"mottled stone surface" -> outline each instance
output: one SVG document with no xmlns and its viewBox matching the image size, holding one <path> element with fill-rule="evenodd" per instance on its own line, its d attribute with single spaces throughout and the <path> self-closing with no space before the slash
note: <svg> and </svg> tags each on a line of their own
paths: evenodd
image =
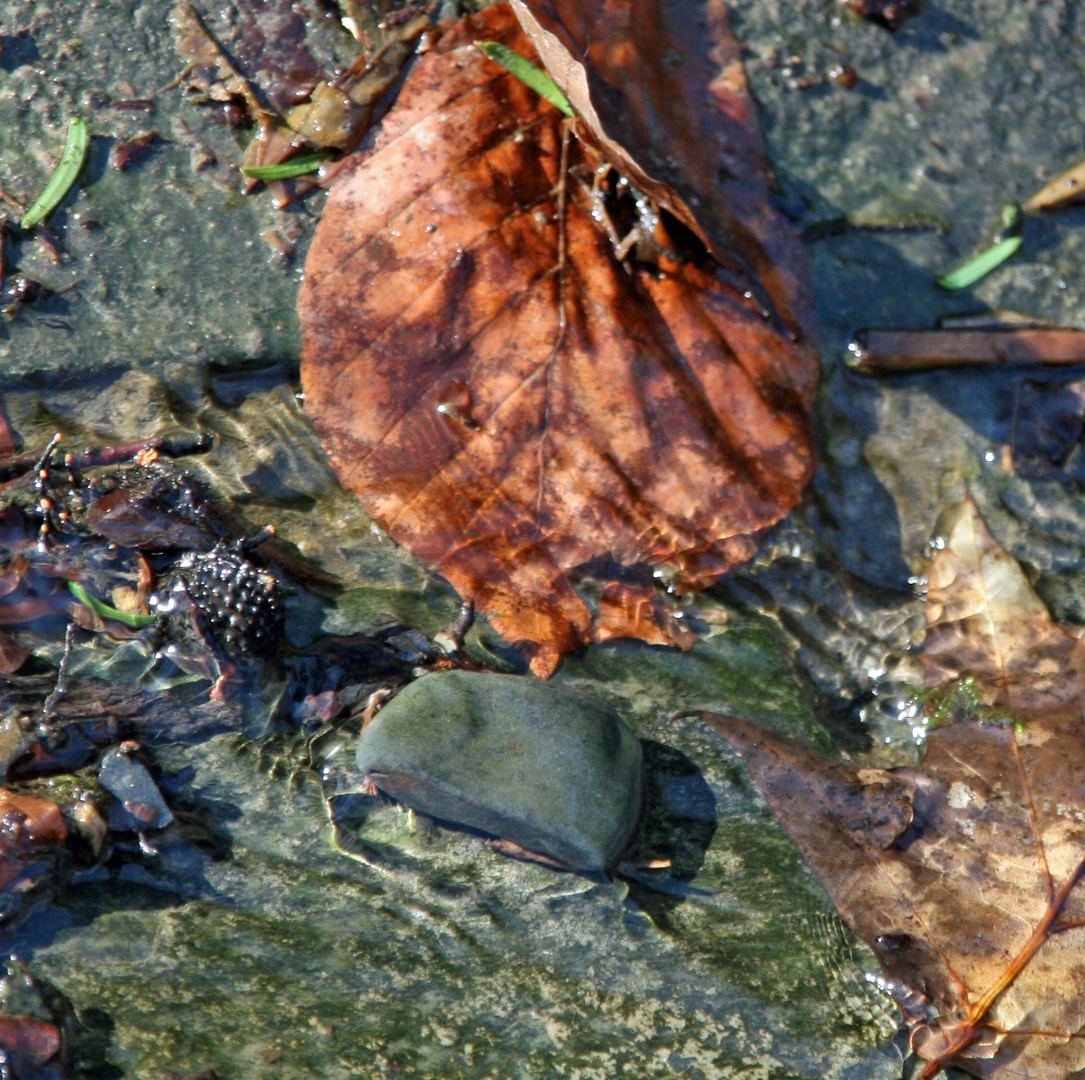
<svg viewBox="0 0 1085 1080">
<path fill-rule="evenodd" d="M 528 677 L 454 671 L 428 675 L 404 688 L 369 724 L 359 741 L 356 763 L 381 789 L 409 807 L 438 819 L 469 826 L 589 872 L 611 867 L 626 846 L 639 819 L 642 800 L 642 751 L 636 735 L 613 709 L 585 695 Z"/>
</svg>

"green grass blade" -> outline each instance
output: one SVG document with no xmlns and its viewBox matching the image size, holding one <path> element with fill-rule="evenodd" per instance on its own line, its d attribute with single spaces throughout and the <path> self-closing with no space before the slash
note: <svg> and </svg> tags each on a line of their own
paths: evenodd
<svg viewBox="0 0 1085 1080">
<path fill-rule="evenodd" d="M 247 176 L 257 180 L 266 181 L 289 179 L 315 172 L 320 166 L 324 162 L 332 156 L 331 151 L 321 151 L 312 154 L 291 159 L 288 161 L 272 165 L 243 167 L 241 171 Z"/>
<path fill-rule="evenodd" d="M 1023 241 L 1023 236 L 1006 237 L 954 270 L 937 279 L 937 283 L 942 287 L 949 290 L 955 290 L 966 288 L 981 279 L 1012 256 L 1020 247 Z"/>
<path fill-rule="evenodd" d="M 474 43 L 489 58 L 503 67 L 522 82 L 554 105 L 567 116 L 574 118 L 575 114 L 567 98 L 550 77 L 545 72 L 522 56 L 501 43 L 490 41 L 475 41 Z"/>
<path fill-rule="evenodd" d="M 29 229 L 43 221 L 57 206 L 73 185 L 84 163 L 89 143 L 89 131 L 85 121 L 81 117 L 73 116 L 70 121 L 64 149 L 57 167 L 45 188 L 20 221 L 19 228 Z"/>
<path fill-rule="evenodd" d="M 109 605 L 91 596 L 83 585 L 74 581 L 68 581 L 68 588 L 76 599 L 91 609 L 102 618 L 118 621 L 132 628 L 141 628 L 157 622 L 157 616 L 124 612 Z"/>
</svg>

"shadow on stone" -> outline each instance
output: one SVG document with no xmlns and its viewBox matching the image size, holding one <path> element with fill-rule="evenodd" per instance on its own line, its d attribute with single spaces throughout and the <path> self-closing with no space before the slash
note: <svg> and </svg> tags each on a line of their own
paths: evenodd
<svg viewBox="0 0 1085 1080">
<path fill-rule="evenodd" d="M 112 1016 L 102 1009 L 92 1007 L 79 1012 L 74 1030 L 69 1055 L 79 1080 L 119 1080 L 125 1075 L 124 1070 L 108 1061 L 107 1056 L 112 1041 L 115 1025 Z"/>
<path fill-rule="evenodd" d="M 27 31 L 16 35 L 0 35 L 0 70 L 10 73 L 23 64 L 31 64 L 41 60 L 41 54 L 33 37 Z"/>
<path fill-rule="evenodd" d="M 640 828 L 619 869 L 619 873 L 629 886 L 631 899 L 662 928 L 667 929 L 670 914 L 682 901 L 704 892 L 690 885 L 703 866 L 705 855 L 717 828 L 716 799 L 701 771 L 691 759 L 672 747 L 650 740 L 642 740 L 645 786 L 644 814 Z M 641 869 L 642 864 L 669 859 L 671 865 L 664 870 Z"/>
</svg>

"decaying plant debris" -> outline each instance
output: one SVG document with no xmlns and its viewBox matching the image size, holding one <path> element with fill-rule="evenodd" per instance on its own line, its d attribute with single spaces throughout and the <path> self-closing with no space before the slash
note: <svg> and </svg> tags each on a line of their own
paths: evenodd
<svg viewBox="0 0 1085 1080">
<path fill-rule="evenodd" d="M 577 573 L 609 581 L 617 571 L 642 593 L 653 574 L 677 592 L 702 587 L 754 553 L 758 535 L 797 502 L 814 464 L 807 418 L 817 374 L 805 266 L 795 235 L 768 205 L 764 156 L 737 49 L 722 6 L 710 6 L 710 35 L 699 25 L 666 26 L 662 10 L 646 4 L 608 7 L 610 26 L 582 62 L 573 60 L 578 12 L 519 6 L 517 10 L 580 118 L 573 123 L 481 53 L 474 40 L 496 40 L 525 55 L 533 51 L 509 7 L 496 6 L 452 28 L 417 62 L 371 146 L 343 165 L 311 249 L 301 298 L 305 403 L 341 480 L 389 534 L 447 579 L 527 655 L 536 674 L 550 675 L 562 654 L 592 639 L 592 614 L 572 585 Z M 648 604 L 607 610 L 605 637 L 621 634 L 615 616 L 628 609 L 625 634 L 643 636 Z M 661 63 L 666 40 L 689 56 L 677 69 Z M 613 119 L 615 92 L 631 106 Z M 653 143 L 655 130 L 669 130 L 668 141 Z"/>
<path fill-rule="evenodd" d="M 1080 779 L 1085 769 L 1085 643 L 1054 623 L 1014 559 L 993 540 L 970 498 L 947 530 L 931 566 L 923 660 L 929 686 L 946 694 L 966 680 L 977 701 L 970 713 L 930 731 L 921 767 L 867 770 L 831 760 L 799 744 L 730 717 L 704 715 L 744 757 L 752 776 L 842 914 L 877 954 L 885 974 L 884 988 L 899 1004 L 914 1048 L 927 1063 L 918 1076 L 929 1080 L 951 1063 L 987 1080 L 1067 1080 L 1085 1069 L 1085 800 Z"/>
</svg>

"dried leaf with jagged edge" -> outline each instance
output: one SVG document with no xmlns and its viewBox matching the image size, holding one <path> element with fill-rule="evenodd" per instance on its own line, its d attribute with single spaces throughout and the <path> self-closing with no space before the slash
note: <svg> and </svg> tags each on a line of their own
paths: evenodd
<svg viewBox="0 0 1085 1080">
<path fill-rule="evenodd" d="M 576 575 L 621 580 L 650 599 L 640 580 L 663 575 L 677 592 L 705 586 L 754 553 L 758 535 L 796 504 L 814 465 L 808 419 L 817 370 L 805 262 L 788 225 L 770 208 L 760 137 L 722 5 L 707 3 L 702 22 L 675 33 L 657 1 L 606 5 L 611 16 L 620 11 L 645 58 L 626 48 L 631 69 L 602 95 L 624 94 L 644 127 L 655 123 L 633 96 L 641 91 L 667 106 L 666 120 L 688 125 L 657 146 L 640 130 L 635 154 L 603 128 L 595 89 L 571 90 L 581 118 L 571 121 L 482 54 L 472 42 L 492 39 L 535 59 L 508 6 L 495 6 L 451 28 L 416 64 L 368 147 L 344 164 L 313 241 L 299 304 L 303 330 L 302 380 L 308 409 L 338 476 L 388 533 L 470 598 L 543 677 L 569 652 L 592 638 L 592 614 L 572 585 Z M 631 594 L 608 610 L 604 636 L 622 633 L 614 618 L 628 611 L 627 634 L 669 634 Z M 684 194 L 651 173 L 661 161 L 683 186 Z M 623 74 L 621 55 L 610 55 L 603 74 Z M 644 18 L 644 42 L 630 19 Z M 589 22 L 597 3 L 581 9 Z"/>
<path fill-rule="evenodd" d="M 884 984 L 903 1012 L 913 1048 L 926 1062 L 917 1077 L 929 1080 L 950 1063 L 987 1080 L 1069 1080 L 1085 1075 L 1085 694 L 1085 643 L 1056 625 L 1014 559 L 994 541 L 970 498 L 947 530 L 930 569 L 924 663 L 931 687 L 958 686 L 963 678 L 985 704 L 975 712 L 930 732 L 922 767 L 880 770 L 832 761 L 800 744 L 732 718 L 703 714 L 742 755 L 768 802 L 805 856 L 841 914 L 877 953 L 885 974 Z"/>
</svg>

